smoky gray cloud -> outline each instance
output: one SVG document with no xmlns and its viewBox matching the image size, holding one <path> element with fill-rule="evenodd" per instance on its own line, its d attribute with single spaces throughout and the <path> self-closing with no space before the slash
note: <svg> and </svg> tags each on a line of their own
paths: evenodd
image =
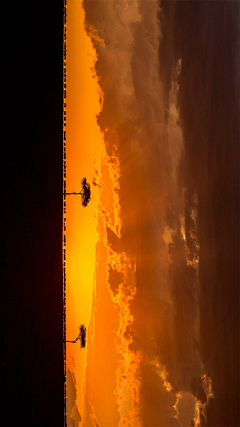
<svg viewBox="0 0 240 427">
<path fill-rule="evenodd" d="M 140 370 L 141 379 L 140 400 L 140 414 L 143 426 L 146 427 L 150 426 L 155 427 L 179 427 L 180 424 L 175 417 L 177 413 L 173 407 L 176 399 L 174 393 L 170 392 L 166 392 L 161 379 L 154 368 L 148 365 L 142 364 Z"/>
</svg>

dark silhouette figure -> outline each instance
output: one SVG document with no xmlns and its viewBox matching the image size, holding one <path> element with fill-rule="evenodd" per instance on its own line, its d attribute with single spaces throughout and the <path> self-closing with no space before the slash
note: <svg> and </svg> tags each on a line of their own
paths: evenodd
<svg viewBox="0 0 240 427">
<path fill-rule="evenodd" d="M 90 185 L 87 181 L 86 178 L 83 178 L 81 182 L 82 188 L 80 192 L 78 194 L 77 192 L 65 193 L 63 194 L 70 195 L 81 195 L 81 202 L 83 207 L 86 207 L 91 199 L 91 192 Z"/>
<path fill-rule="evenodd" d="M 82 324 L 79 328 L 79 334 L 75 340 L 71 341 L 67 341 L 65 342 L 76 343 L 79 339 L 80 341 L 80 348 L 85 348 L 86 344 L 86 327 L 83 325 Z"/>
</svg>

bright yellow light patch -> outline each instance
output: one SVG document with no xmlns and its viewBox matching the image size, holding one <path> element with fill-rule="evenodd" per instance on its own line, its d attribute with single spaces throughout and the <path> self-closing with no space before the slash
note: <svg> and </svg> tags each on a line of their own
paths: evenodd
<svg viewBox="0 0 240 427">
<path fill-rule="evenodd" d="M 80 196 L 70 195 L 66 196 L 67 209 L 66 218 L 66 308 L 67 340 L 74 340 L 78 334 L 78 326 L 83 323 L 87 326 L 89 320 L 93 277 L 95 265 L 95 245 L 97 237 L 97 220 L 96 215 L 98 196 L 98 187 L 92 185 L 95 169 L 99 169 L 102 140 L 102 136 L 96 121 L 96 116 L 100 110 L 99 97 L 99 89 L 97 81 L 92 72 L 96 58 L 92 44 L 84 29 L 84 12 L 80 1 L 70 0 L 67 3 L 67 109 L 66 146 L 67 164 L 67 192 L 79 192 L 81 188 L 81 179 L 86 177 L 91 186 L 91 201 L 87 207 L 82 207 Z M 79 412 L 83 412 L 82 391 L 86 358 L 86 350 L 81 350 L 78 344 L 67 343 L 67 367 L 75 373 L 77 393 L 77 404 Z"/>
</svg>

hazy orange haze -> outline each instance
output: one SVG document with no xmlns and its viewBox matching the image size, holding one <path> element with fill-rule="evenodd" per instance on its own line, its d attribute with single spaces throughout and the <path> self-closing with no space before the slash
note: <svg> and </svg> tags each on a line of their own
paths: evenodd
<svg viewBox="0 0 240 427">
<path fill-rule="evenodd" d="M 93 78 L 91 69 L 94 65 L 95 55 L 91 42 L 84 30 L 83 23 L 84 15 L 80 1 L 69 0 L 67 6 L 67 131 L 67 192 L 80 191 L 80 182 L 84 176 L 91 184 L 94 174 L 94 168 L 98 169 L 100 157 L 101 135 L 99 128 L 96 122 L 96 116 L 100 107 L 97 81 Z M 78 333 L 78 326 L 82 323 L 87 325 L 90 313 L 90 306 L 95 257 L 96 227 L 97 188 L 92 186 L 91 202 L 87 208 L 82 208 L 80 196 L 67 196 L 67 215 L 66 238 L 67 242 L 66 271 L 66 306 L 67 340 L 75 339 Z M 79 345 L 67 344 L 67 367 L 74 371 L 76 380 L 77 390 L 82 388 L 86 352 L 79 349 Z M 80 413 L 82 408 L 80 393 L 77 393 L 77 402 Z M 72 358 L 74 358 L 75 366 L 73 366 Z"/>
</svg>

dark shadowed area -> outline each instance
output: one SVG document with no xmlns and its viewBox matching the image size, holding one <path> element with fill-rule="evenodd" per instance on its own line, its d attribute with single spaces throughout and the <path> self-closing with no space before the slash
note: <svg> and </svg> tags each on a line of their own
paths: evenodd
<svg viewBox="0 0 240 427">
<path fill-rule="evenodd" d="M 211 399 L 207 411 L 207 425 L 212 426 L 237 426 L 239 422 L 239 135 L 239 62 L 240 57 L 239 44 L 239 18 L 240 6 L 238 1 L 185 1 L 171 2 L 161 1 L 164 16 L 163 35 L 164 42 L 160 50 L 160 55 L 162 62 L 162 77 L 165 81 L 166 99 L 170 85 L 170 78 L 173 67 L 178 59 L 182 58 L 182 68 L 179 79 L 179 94 L 178 101 L 180 112 L 180 119 L 183 132 L 187 177 L 185 183 L 186 187 L 196 192 L 199 204 L 198 221 L 198 236 L 200 247 L 199 272 L 200 278 L 200 352 L 208 373 L 212 377 L 215 399 Z"/>
<path fill-rule="evenodd" d="M 26 426 L 64 426 L 63 319 L 62 250 L 62 139 L 63 121 L 62 117 L 63 99 L 62 95 L 63 73 L 63 6 L 61 2 L 53 1 L 45 7 L 39 3 L 28 3 L 11 5 L 7 14 L 11 17 L 11 41 L 4 43 L 4 58 L 6 73 L 4 84 L 6 91 L 3 101 L 6 116 L 3 121 L 5 138 L 2 142 L 1 193 L 2 216 L 1 225 L 1 322 L 1 416 L 11 425 L 21 422 Z"/>
</svg>

